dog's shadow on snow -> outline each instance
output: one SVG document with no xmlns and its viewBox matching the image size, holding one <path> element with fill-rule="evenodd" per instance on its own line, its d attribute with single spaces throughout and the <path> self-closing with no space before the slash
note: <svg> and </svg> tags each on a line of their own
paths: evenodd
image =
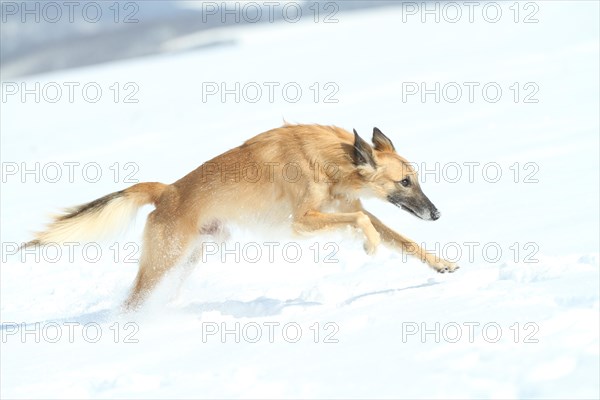
<svg viewBox="0 0 600 400">
<path fill-rule="evenodd" d="M 228 315 L 237 318 L 266 317 L 280 314 L 284 308 L 293 307 L 308 307 L 321 305 L 321 303 L 305 301 L 300 299 L 288 300 L 283 301 L 281 300 L 263 297 L 260 297 L 254 300 L 245 302 L 244 301 L 230 300 L 220 302 L 192 303 L 182 307 L 176 307 L 181 310 L 193 314 L 200 314 L 204 312 L 217 311 L 224 315 Z M 107 309 L 99 311 L 63 318 L 58 318 L 40 321 L 19 323 L 7 322 L 0 323 L 0 331 L 8 330 L 12 332 L 21 329 L 32 329 L 51 324 L 75 323 L 84 326 L 91 323 L 101 324 L 108 323 L 113 319 L 118 318 L 123 315 L 118 309 Z"/>
<path fill-rule="evenodd" d="M 304 308 L 323 305 L 322 303 L 313 301 L 307 301 L 302 299 L 282 300 L 264 297 L 260 297 L 250 301 L 229 300 L 221 302 L 200 302 L 187 304 L 180 309 L 193 314 L 200 314 L 204 312 L 218 311 L 222 314 L 240 318 L 264 317 L 277 315 L 281 313 L 283 309 L 293 307 L 300 307 Z M 110 322 L 112 318 L 119 317 L 119 312 L 114 309 L 106 309 L 100 311 L 78 315 L 74 317 L 62 318 L 30 323 L 24 323 L 25 327 L 31 329 L 36 324 L 72 322 L 81 324 Z M 391 294 L 402 291 L 432 286 L 440 282 L 431 281 L 426 283 L 400 288 L 373 291 L 353 296 L 342 302 L 340 306 L 346 306 L 366 297 Z M 9 322 L 0 324 L 0 331 L 8 329 L 14 330 L 19 324 Z"/>
<path fill-rule="evenodd" d="M 287 300 L 283 301 L 281 300 L 263 297 L 260 297 L 254 300 L 245 302 L 236 300 L 229 300 L 222 302 L 216 302 L 194 303 L 189 304 L 182 309 L 197 314 L 204 312 L 217 311 L 224 315 L 229 315 L 236 318 L 249 317 L 260 317 L 278 315 L 284 308 L 295 307 L 308 307 L 321 305 L 322 303 L 306 301 L 299 299 Z"/>
<path fill-rule="evenodd" d="M 229 300 L 222 302 L 191 303 L 183 308 L 185 311 L 199 314 L 203 312 L 217 311 L 224 315 L 228 315 L 237 318 L 244 318 L 272 316 L 280 314 L 284 308 L 293 307 L 303 307 L 303 308 L 323 305 L 319 302 L 307 301 L 300 299 L 288 300 L 282 301 L 282 300 L 263 297 L 260 297 L 254 300 L 245 302 L 236 300 Z M 349 298 L 340 304 L 342 306 L 350 305 L 356 301 L 367 297 L 381 295 L 386 295 L 407 290 L 423 288 L 439 284 L 439 282 L 433 281 L 422 284 L 398 288 L 367 292 Z"/>
<path fill-rule="evenodd" d="M 380 295 L 390 294 L 407 290 L 416 289 L 427 287 L 439 284 L 439 282 L 433 281 L 417 285 L 409 286 L 401 288 L 389 289 L 369 292 L 358 295 L 351 297 L 342 303 L 342 305 L 349 305 L 358 300 L 366 297 Z"/>
</svg>

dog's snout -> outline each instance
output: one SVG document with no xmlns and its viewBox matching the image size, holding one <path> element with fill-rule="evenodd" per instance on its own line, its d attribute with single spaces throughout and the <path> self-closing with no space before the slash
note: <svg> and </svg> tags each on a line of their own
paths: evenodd
<svg viewBox="0 0 600 400">
<path fill-rule="evenodd" d="M 431 211 L 430 214 L 432 220 L 436 220 L 440 218 L 441 214 L 437 209 L 435 209 Z"/>
</svg>

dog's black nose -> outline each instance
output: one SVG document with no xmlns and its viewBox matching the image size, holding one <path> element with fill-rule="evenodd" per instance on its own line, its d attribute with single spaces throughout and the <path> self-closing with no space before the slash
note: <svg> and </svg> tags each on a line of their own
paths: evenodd
<svg viewBox="0 0 600 400">
<path fill-rule="evenodd" d="M 431 218 L 432 220 L 436 220 L 440 218 L 441 214 L 437 209 L 435 209 L 430 212 Z"/>
</svg>

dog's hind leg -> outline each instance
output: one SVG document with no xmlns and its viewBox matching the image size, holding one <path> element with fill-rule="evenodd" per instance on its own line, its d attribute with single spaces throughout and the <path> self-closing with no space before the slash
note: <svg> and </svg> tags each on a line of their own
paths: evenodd
<svg viewBox="0 0 600 400">
<path fill-rule="evenodd" d="M 177 271 L 179 275 L 177 279 L 178 280 L 177 287 L 170 301 L 171 303 L 178 302 L 181 297 L 184 284 L 187 280 L 202 257 L 202 245 L 196 244 L 191 246 L 191 250 L 184 261 L 181 262 L 181 271 Z"/>
<path fill-rule="evenodd" d="M 154 212 L 149 215 L 144 234 L 144 240 L 139 269 L 131 293 L 124 306 L 127 311 L 138 308 L 150 292 L 167 272 L 180 262 L 188 253 L 188 249 L 196 234 L 192 229 L 182 229 L 185 225 L 172 220 L 162 219 Z"/>
</svg>

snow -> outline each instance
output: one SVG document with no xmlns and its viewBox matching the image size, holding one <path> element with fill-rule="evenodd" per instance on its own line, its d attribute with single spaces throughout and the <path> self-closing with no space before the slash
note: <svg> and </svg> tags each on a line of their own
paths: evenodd
<svg viewBox="0 0 600 400">
<path fill-rule="evenodd" d="M 501 22 L 420 23 L 416 18 L 402 24 L 402 7 L 339 15 L 337 24 L 316 24 L 311 21 L 250 26 L 217 33 L 236 40 L 233 46 L 161 55 L 30 77 L 25 83 L 98 82 L 104 94 L 98 103 L 85 102 L 77 90 L 75 102 L 20 101 L 17 95 L 2 103 L 2 263 L 0 289 L 2 332 L 0 390 L 3 398 L 315 398 L 599 398 L 599 309 L 598 4 L 594 2 L 539 2 L 539 24 L 514 23 L 506 4 Z M 431 171 L 439 161 L 439 171 L 422 178 L 422 189 L 443 213 L 439 222 L 421 221 L 388 204 L 367 200 L 367 208 L 397 230 L 450 257 L 459 249 L 461 269 L 453 274 L 437 274 L 419 262 L 383 247 L 372 257 L 364 253 L 360 236 L 344 231 L 297 240 L 263 232 L 235 229 L 224 249 L 263 252 L 257 263 L 222 252 L 208 256 L 191 271 L 178 270 L 167 277 L 140 312 L 122 314 L 120 308 L 137 270 L 135 260 L 147 206 L 127 233 L 82 252 L 84 243 L 77 245 L 71 260 L 65 248 L 14 255 L 12 244 L 25 241 L 59 208 L 82 203 L 128 186 L 127 173 L 140 181 L 172 182 L 203 162 L 258 133 L 281 124 L 284 118 L 290 122 L 335 124 L 368 137 L 374 125 L 392 138 L 399 153 Z M 298 103 L 285 102 L 279 90 L 273 103 L 264 98 L 254 103 L 210 96 L 203 103 L 202 82 L 233 83 L 296 82 L 304 92 Z M 504 93 L 496 104 L 483 100 L 479 90 L 473 103 L 464 98 L 455 103 L 401 96 L 407 82 L 447 83 L 498 82 Z M 63 174 L 56 184 L 30 174 L 21 176 L 22 163 L 29 167 L 57 162 Z M 537 83 L 539 103 L 515 103 L 509 87 L 519 81 L 522 96 L 527 82 Z M 135 82 L 137 103 L 114 102 L 110 86 L 119 81 L 120 96 L 131 92 L 126 83 Z M 95 182 L 81 174 L 86 163 L 97 163 L 103 175 Z M 497 183 L 488 182 L 495 174 L 481 175 L 484 164 L 496 162 L 503 174 Z M 328 81 L 338 86 L 337 103 L 323 103 Z M 298 244 L 302 255 L 296 263 L 280 249 Z M 449 181 L 454 175 L 449 163 L 458 163 L 463 174 L 456 184 Z M 70 183 L 64 162 L 78 162 Z M 310 86 L 318 82 L 321 100 L 315 104 Z M 471 180 L 465 163 L 480 162 Z M 271 261 L 265 241 L 278 243 Z M 95 263 L 93 249 L 103 252 Z M 52 251 L 63 251 L 55 263 Z"/>
</svg>

